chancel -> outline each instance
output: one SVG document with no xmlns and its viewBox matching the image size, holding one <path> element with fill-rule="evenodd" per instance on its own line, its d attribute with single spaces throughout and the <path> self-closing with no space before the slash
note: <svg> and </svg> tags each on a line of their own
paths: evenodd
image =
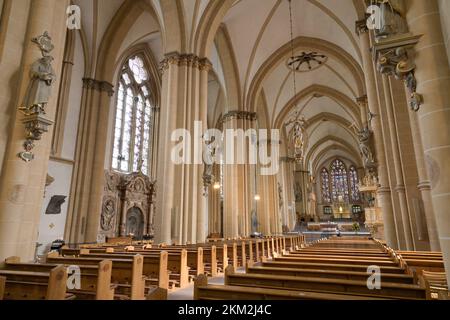
<svg viewBox="0 0 450 320">
<path fill-rule="evenodd" d="M 13 300 L 191 300 L 412 300 L 449 300 L 450 259 L 450 0 L 0 0 L 0 300 Z M 215 310 L 185 305 L 179 314 L 213 317 Z M 369 269 L 375 266 L 381 273 L 379 289 L 368 288 Z"/>
</svg>

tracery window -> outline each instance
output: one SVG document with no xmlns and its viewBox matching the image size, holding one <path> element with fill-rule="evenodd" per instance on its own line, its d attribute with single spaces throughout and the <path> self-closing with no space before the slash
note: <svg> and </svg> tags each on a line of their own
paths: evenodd
<svg viewBox="0 0 450 320">
<path fill-rule="evenodd" d="M 322 198 L 324 203 L 331 203 L 330 184 L 329 173 L 327 169 L 323 168 L 321 174 L 321 182 Z"/>
<path fill-rule="evenodd" d="M 338 202 L 340 199 L 340 197 L 347 202 L 349 201 L 349 192 L 348 183 L 347 170 L 344 163 L 341 160 L 337 159 L 331 164 L 331 180 L 332 198 L 333 202 Z"/>
<path fill-rule="evenodd" d="M 359 201 L 360 199 L 360 194 L 358 186 L 358 174 L 356 168 L 353 166 L 351 166 L 349 170 L 349 178 L 351 193 L 351 197 L 352 201 Z"/>
<path fill-rule="evenodd" d="M 136 172 L 140 170 L 145 174 L 149 176 L 149 164 L 151 160 L 152 124 L 153 113 L 150 95 L 149 73 L 146 68 L 143 58 L 139 55 L 135 55 L 129 59 L 123 66 L 119 80 L 117 97 L 113 153 L 112 158 L 112 168 L 118 171 L 126 173 Z"/>
</svg>

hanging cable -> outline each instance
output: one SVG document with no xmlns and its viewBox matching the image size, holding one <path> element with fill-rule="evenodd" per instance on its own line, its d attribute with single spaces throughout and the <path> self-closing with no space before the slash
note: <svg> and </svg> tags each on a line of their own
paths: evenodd
<svg viewBox="0 0 450 320">
<path fill-rule="evenodd" d="M 293 76 L 293 83 L 294 97 L 294 101 L 297 97 L 297 90 L 295 69 L 294 65 L 295 53 L 294 39 L 293 30 L 293 23 L 292 4 L 292 0 L 288 0 L 289 4 L 290 24 L 290 33 L 291 41 L 290 39 L 291 49 L 291 57 L 292 63 L 291 67 Z"/>
</svg>

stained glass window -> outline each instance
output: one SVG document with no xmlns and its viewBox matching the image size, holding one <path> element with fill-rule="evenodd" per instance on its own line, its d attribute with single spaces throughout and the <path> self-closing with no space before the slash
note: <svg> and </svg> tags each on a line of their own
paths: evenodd
<svg viewBox="0 0 450 320">
<path fill-rule="evenodd" d="M 141 170 L 143 174 L 149 175 L 149 164 L 151 156 L 152 128 L 152 120 L 153 114 L 150 99 L 150 87 L 148 81 L 148 73 L 143 59 L 138 55 L 129 59 L 123 67 L 119 81 L 119 89 L 117 95 L 117 101 L 114 136 L 114 146 L 112 160 L 112 168 L 118 171 L 126 173 L 135 172 Z"/>
<path fill-rule="evenodd" d="M 329 172 L 324 168 L 323 167 L 321 174 L 321 179 L 322 199 L 324 203 L 331 203 L 330 187 Z"/>
<path fill-rule="evenodd" d="M 360 194 L 358 186 L 358 174 L 356 168 L 353 166 L 351 166 L 349 170 L 349 177 L 351 193 L 351 197 L 352 201 L 359 201 L 360 199 Z"/>
<path fill-rule="evenodd" d="M 344 163 L 341 160 L 337 159 L 331 164 L 331 184 L 332 202 L 339 202 L 342 200 L 346 202 L 350 201 L 349 200 L 349 192 L 348 183 L 347 170 Z"/>
</svg>

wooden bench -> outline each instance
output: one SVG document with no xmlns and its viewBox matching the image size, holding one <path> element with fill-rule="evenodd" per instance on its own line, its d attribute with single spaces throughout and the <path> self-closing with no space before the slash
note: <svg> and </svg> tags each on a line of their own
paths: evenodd
<svg viewBox="0 0 450 320">
<path fill-rule="evenodd" d="M 167 300 L 167 292 L 169 288 L 168 256 L 167 251 L 161 251 L 155 255 L 141 255 L 143 259 L 142 275 L 145 276 L 146 287 L 146 291 L 150 291 L 154 292 L 153 299 L 163 300 Z M 111 259 L 109 258 L 120 259 L 133 259 L 136 254 L 135 252 L 114 253 L 90 253 L 88 249 L 83 249 L 79 257 Z M 155 296 L 156 292 L 160 292 L 158 296 Z M 146 299 L 149 299 L 148 295 Z"/>
<path fill-rule="evenodd" d="M 395 261 L 390 260 L 370 259 L 359 259 L 351 257 L 343 258 L 335 257 L 337 258 L 325 258 L 317 256 L 306 257 L 298 256 L 285 256 L 281 257 L 273 258 L 273 261 L 286 262 L 294 262 L 317 263 L 321 263 L 328 264 L 326 263 L 339 264 L 347 264 L 356 263 L 360 265 L 365 265 L 370 266 L 368 265 L 385 266 L 393 266 L 397 265 Z"/>
<path fill-rule="evenodd" d="M 0 277 L 0 301 L 3 300 L 5 290 L 6 282 L 6 277 Z"/>
<path fill-rule="evenodd" d="M 367 285 L 367 281 L 346 280 L 338 279 L 329 279 L 270 275 L 258 274 L 236 274 L 232 266 L 228 266 L 225 276 L 225 285 L 254 287 L 263 288 L 308 291 L 368 296 L 373 296 L 385 298 L 402 299 L 428 299 L 426 288 L 418 285 L 391 283 L 383 283 L 380 289 L 370 290 Z"/>
<path fill-rule="evenodd" d="M 140 255 L 136 255 L 131 259 L 121 259 L 109 258 L 112 262 L 112 266 L 111 281 L 113 284 L 117 284 L 117 293 L 127 294 L 132 300 L 145 300 L 145 278 L 143 275 L 143 257 Z M 83 257 L 66 257 L 58 256 L 57 253 L 49 253 L 47 256 L 46 263 L 51 263 L 67 265 L 98 265 L 105 258 Z"/>
<path fill-rule="evenodd" d="M 443 299 L 448 300 L 448 285 L 446 276 L 446 272 L 435 272 L 423 271 L 422 275 L 421 280 L 425 286 L 431 293 L 431 297 L 434 299 Z"/>
<path fill-rule="evenodd" d="M 111 283 L 111 278 L 112 262 L 108 260 L 103 260 L 95 266 L 83 265 L 77 265 L 80 269 L 81 274 L 80 276 L 81 288 L 78 290 L 68 290 L 68 292 L 75 295 L 76 299 L 89 300 L 93 299 L 100 300 L 114 300 L 114 291 L 115 287 Z M 2 267 L 3 270 L 47 273 L 59 265 L 53 264 L 43 264 L 21 263 L 19 257 L 11 257 L 6 259 Z M 116 296 L 119 299 L 123 299 L 123 297 Z"/>
<path fill-rule="evenodd" d="M 313 269 L 345 271 L 345 270 L 359 272 L 367 272 L 368 265 L 362 265 L 354 263 L 342 264 L 326 263 L 320 262 L 322 263 L 292 262 L 272 261 L 262 260 L 264 261 L 260 264 L 265 267 L 284 268 L 309 269 Z M 407 273 L 406 269 L 399 266 L 380 266 L 380 270 L 383 274 L 386 273 L 405 274 Z"/>
<path fill-rule="evenodd" d="M 82 251 L 82 255 L 93 257 L 106 258 L 115 257 L 113 256 L 121 255 L 128 259 L 138 254 L 144 257 L 144 261 L 146 261 L 147 266 L 146 273 L 150 273 L 149 282 L 153 279 L 158 279 L 158 287 L 162 288 L 162 289 L 171 288 L 175 286 L 182 288 L 186 287 L 189 283 L 189 271 L 187 263 L 187 250 L 183 249 L 175 251 L 165 249 L 147 250 L 123 251 L 116 252 L 115 249 L 109 248 L 105 248 L 101 249 L 98 249 L 86 251 Z M 167 266 L 159 263 L 162 251 L 167 253 Z M 168 281 L 164 275 L 163 269 L 166 269 L 168 274 Z"/>
<path fill-rule="evenodd" d="M 194 289 L 194 300 L 387 300 L 377 298 L 352 295 L 333 294 L 327 293 L 275 289 L 271 288 L 258 288 L 241 286 L 219 285 L 209 285 L 207 277 L 202 275 L 195 280 Z"/>
<path fill-rule="evenodd" d="M 342 270 L 303 269 L 291 268 L 280 268 L 256 266 L 247 267 L 247 274 L 261 274 L 286 276 L 297 277 L 310 277 L 315 278 L 356 280 L 363 281 L 367 280 L 370 275 L 366 272 Z M 416 280 L 413 275 L 405 274 L 393 274 L 383 273 L 381 276 L 382 283 L 387 282 L 394 283 L 415 284 Z"/>
<path fill-rule="evenodd" d="M 66 300 L 73 299 L 74 295 L 67 294 L 66 290 L 67 280 L 67 276 L 66 267 L 59 265 L 47 272 L 33 272 L 4 270 L 0 270 L 0 277 L 3 277 L 4 281 L 3 285 L 0 284 L 0 291 L 3 291 L 3 300 Z"/>
</svg>

